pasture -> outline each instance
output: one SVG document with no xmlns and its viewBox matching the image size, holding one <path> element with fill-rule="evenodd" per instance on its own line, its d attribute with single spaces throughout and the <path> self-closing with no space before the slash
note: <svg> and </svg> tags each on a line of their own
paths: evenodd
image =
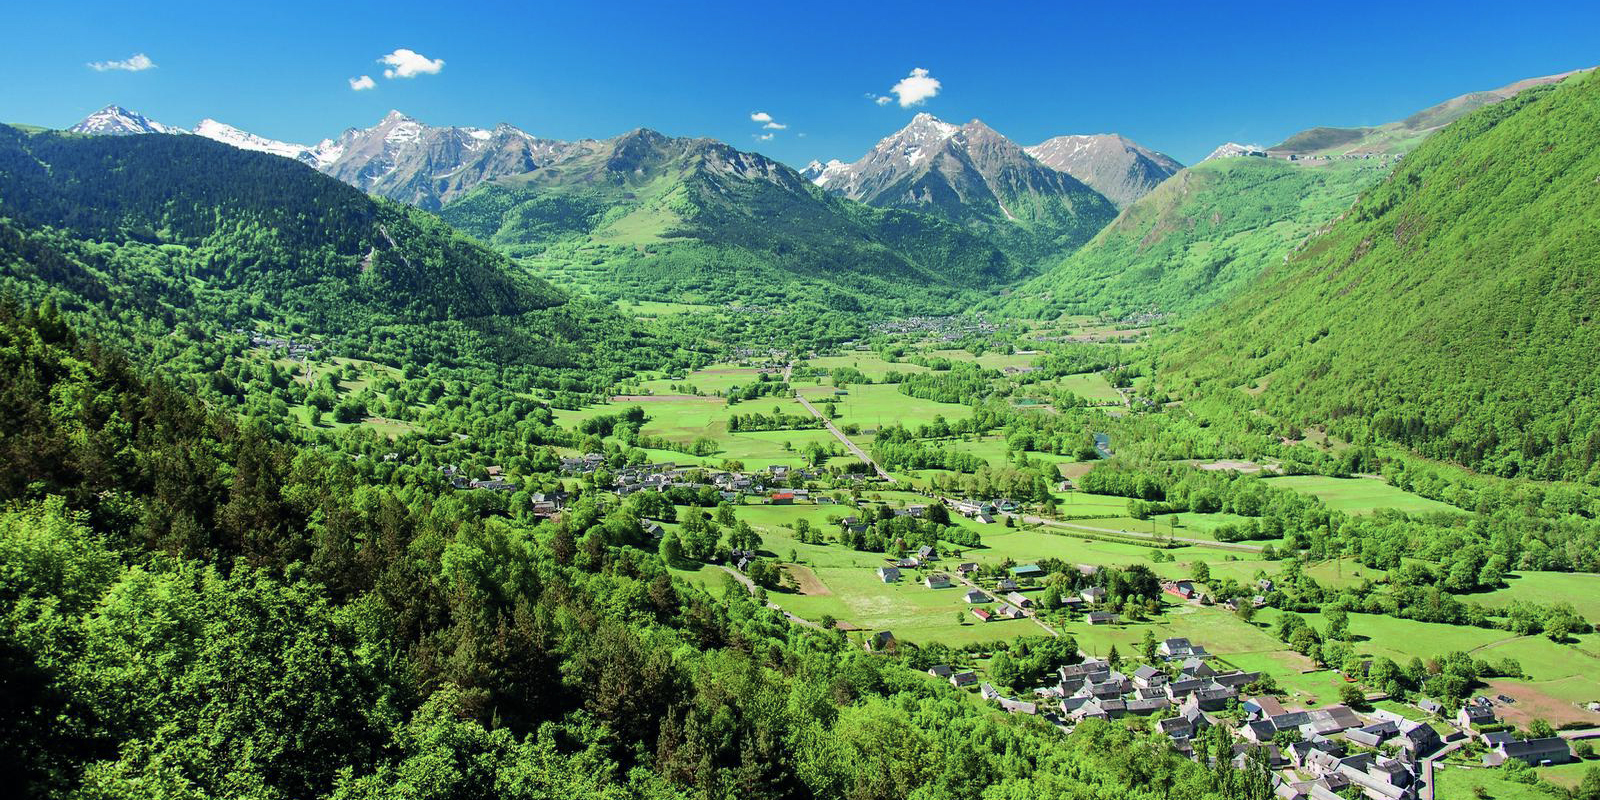
<svg viewBox="0 0 1600 800">
<path fill-rule="evenodd" d="M 1408 513 L 1427 513 L 1442 512 L 1465 513 L 1456 507 L 1416 495 L 1373 478 L 1334 478 L 1310 475 L 1266 478 L 1274 486 L 1288 488 L 1318 497 L 1330 508 L 1350 514 L 1368 514 L 1378 509 L 1393 509 Z"/>
</svg>

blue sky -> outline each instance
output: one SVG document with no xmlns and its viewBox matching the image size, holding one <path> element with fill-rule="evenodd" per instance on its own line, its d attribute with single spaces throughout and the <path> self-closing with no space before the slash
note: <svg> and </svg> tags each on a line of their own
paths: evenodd
<svg viewBox="0 0 1600 800">
<path fill-rule="evenodd" d="M 1236 3 L 1214 11 L 1194 2 L 908 3 L 873 2 L 747 3 L 534 3 L 134 3 L 129 2 L 30 3 L 7 10 L 7 46 L 0 51 L 0 120 L 63 127 L 111 102 L 186 127 L 207 115 L 264 136 L 306 143 L 375 122 L 392 107 L 430 123 L 488 126 L 503 121 L 551 138 L 607 137 L 643 125 L 671 134 L 715 137 L 799 165 L 813 158 L 852 160 L 921 110 L 958 123 L 976 117 L 1025 145 L 1059 134 L 1116 131 L 1191 164 L 1224 140 L 1271 144 L 1306 126 L 1385 123 L 1457 94 L 1599 63 L 1600 3 L 1344 3 L 1297 15 L 1282 3 Z M 938 93 L 904 108 L 890 90 L 917 68 L 939 83 Z M 416 54 L 417 75 L 387 78 L 378 59 L 403 47 Z M 155 65 L 147 69 L 91 68 L 90 62 L 126 61 L 138 53 Z M 766 129 L 750 115 L 767 113 L 783 129 Z M 348 81 L 366 75 L 374 87 L 355 92 Z"/>
</svg>

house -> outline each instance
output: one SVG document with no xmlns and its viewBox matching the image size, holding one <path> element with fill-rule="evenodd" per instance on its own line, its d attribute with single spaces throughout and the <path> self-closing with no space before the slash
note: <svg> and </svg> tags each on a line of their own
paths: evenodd
<svg viewBox="0 0 1600 800">
<path fill-rule="evenodd" d="M 936 556 L 935 549 L 930 545 L 923 545 L 917 552 L 917 558 L 921 561 L 925 561 L 933 560 Z"/>
<path fill-rule="evenodd" d="M 927 671 L 930 676 L 943 679 L 949 678 L 954 672 L 953 668 L 948 665 L 940 664 L 932 667 Z"/>
<path fill-rule="evenodd" d="M 1170 582 L 1163 585 L 1164 591 L 1184 599 L 1188 599 L 1194 596 L 1195 590 L 1192 583 L 1186 580 Z"/>
<path fill-rule="evenodd" d="M 782 492 L 772 494 L 770 500 L 770 504 L 777 505 L 792 505 L 795 499 L 795 495 L 791 492 Z"/>
<path fill-rule="evenodd" d="M 1496 718 L 1492 703 L 1488 698 L 1481 696 L 1475 696 L 1465 702 L 1456 717 L 1457 725 L 1463 728 L 1470 728 L 1477 726 L 1495 724 Z"/>
<path fill-rule="evenodd" d="M 995 521 L 994 517 L 986 513 L 979 513 L 973 518 L 977 521 L 984 524 L 993 524 Z"/>
<path fill-rule="evenodd" d="M 1392 720 L 1384 720 L 1353 730 L 1347 730 L 1344 735 L 1350 741 L 1369 747 L 1378 747 L 1385 741 L 1399 734 L 1398 724 Z"/>
<path fill-rule="evenodd" d="M 1442 705 L 1433 699 L 1423 698 L 1417 701 L 1416 705 L 1422 710 L 1427 713 L 1435 715 L 1442 715 L 1443 709 Z"/>
<path fill-rule="evenodd" d="M 653 521 L 645 520 L 641 522 L 641 528 L 645 534 L 653 538 L 660 538 L 664 532 L 663 526 Z"/>
<path fill-rule="evenodd" d="M 1420 757 L 1431 753 L 1439 747 L 1442 743 L 1438 733 L 1431 726 L 1424 723 L 1410 720 L 1399 721 L 1400 746 L 1406 750 L 1411 752 L 1413 756 Z"/>
<path fill-rule="evenodd" d="M 1002 603 L 998 607 L 996 611 L 997 615 L 1004 618 L 1013 619 L 1023 618 L 1026 616 L 1023 611 L 1011 605 Z"/>
<path fill-rule="evenodd" d="M 877 574 L 880 580 L 885 583 L 891 583 L 900 580 L 900 571 L 897 567 L 891 566 L 885 566 L 877 569 Z"/>
<path fill-rule="evenodd" d="M 1106 594 L 1104 589 L 1100 587 L 1089 587 L 1084 589 L 1079 593 L 1084 602 L 1091 603 L 1099 603 L 1103 601 Z"/>
<path fill-rule="evenodd" d="M 972 611 L 973 615 L 981 622 L 986 623 L 993 619 L 993 613 L 983 608 L 973 608 Z"/>
<path fill-rule="evenodd" d="M 1037 564 L 1025 564 L 1011 568 L 1012 575 L 1018 578 L 1035 578 L 1043 576 L 1045 573 Z"/>
<path fill-rule="evenodd" d="M 1010 713 L 1017 714 L 1024 714 L 1033 715 L 1037 714 L 1037 705 L 1032 702 L 1028 702 L 999 696 L 998 701 L 1002 708 Z"/>
<path fill-rule="evenodd" d="M 1258 743 L 1271 742 L 1278 729 L 1268 721 L 1264 720 L 1256 720 L 1244 724 L 1239 731 L 1242 737 L 1249 741 Z"/>
<path fill-rule="evenodd" d="M 1531 766 L 1567 763 L 1572 760 L 1571 750 L 1566 740 L 1559 737 L 1548 737 L 1502 743 L 1485 755 L 1484 763 L 1489 766 L 1498 766 L 1510 759 L 1518 759 Z"/>
<path fill-rule="evenodd" d="M 949 588 L 953 585 L 948 575 L 940 573 L 934 573 L 927 576 L 924 580 L 925 585 L 931 589 L 942 589 Z"/>
<path fill-rule="evenodd" d="M 975 673 L 970 671 L 964 671 L 952 674 L 949 679 L 952 685 L 958 688 L 970 686 L 977 683 L 978 679 Z"/>
<path fill-rule="evenodd" d="M 1100 612 L 1090 612 L 1086 617 L 1087 623 L 1091 625 L 1110 624 L 1115 624 L 1119 621 L 1118 614 L 1111 612 L 1098 611 Z"/>
<path fill-rule="evenodd" d="M 1178 637 L 1163 640 L 1158 646 L 1158 653 L 1168 660 L 1195 658 L 1205 658 L 1209 656 L 1203 646 L 1195 645 L 1187 638 Z"/>
<path fill-rule="evenodd" d="M 977 572 L 979 568 L 975 562 L 964 562 L 956 567 L 956 573 L 964 577 Z"/>
<path fill-rule="evenodd" d="M 996 583 L 996 590 L 1003 592 L 1017 591 L 1020 587 L 1015 581 L 1009 578 L 1003 578 Z"/>
<path fill-rule="evenodd" d="M 1133 683 L 1139 687 L 1148 689 L 1162 686 L 1167 683 L 1168 677 L 1165 672 L 1148 665 L 1141 665 L 1133 671 L 1132 676 Z"/>
<path fill-rule="evenodd" d="M 997 689 L 991 684 L 987 682 L 983 682 L 980 686 L 980 696 L 988 700 L 995 700 L 1000 698 L 1001 696 Z"/>
<path fill-rule="evenodd" d="M 1218 674 L 1216 670 L 1208 665 L 1198 657 L 1191 656 L 1183 661 L 1180 667 L 1180 671 L 1184 674 L 1193 677 L 1201 678 L 1214 676 Z"/>
<path fill-rule="evenodd" d="M 974 589 L 967 592 L 964 598 L 965 602 L 972 605 L 987 603 L 992 602 L 992 599 L 982 591 L 977 589 Z"/>
<path fill-rule="evenodd" d="M 895 636 L 888 630 L 876 632 L 867 637 L 865 641 L 865 649 L 872 652 L 880 652 L 894 648 L 896 644 Z"/>
<path fill-rule="evenodd" d="M 1025 609 L 1032 608 L 1034 604 L 1033 600 L 1019 592 L 1014 591 L 1006 594 L 1006 599 L 1011 603 L 1021 608 Z"/>
<path fill-rule="evenodd" d="M 1242 708 L 1249 714 L 1262 718 L 1269 718 L 1281 715 L 1287 712 L 1277 698 L 1269 695 L 1262 695 L 1245 700 L 1241 704 Z"/>
</svg>

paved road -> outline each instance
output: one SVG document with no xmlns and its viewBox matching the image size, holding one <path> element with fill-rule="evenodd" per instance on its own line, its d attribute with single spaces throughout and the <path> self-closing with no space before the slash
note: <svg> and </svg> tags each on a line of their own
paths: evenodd
<svg viewBox="0 0 1600 800">
<path fill-rule="evenodd" d="M 1557 732 L 1560 737 L 1570 740 L 1575 740 L 1600 738 L 1600 728 L 1589 728 L 1585 729 L 1565 730 Z"/>
<path fill-rule="evenodd" d="M 890 483 L 898 482 L 891 475 L 875 462 L 858 446 L 829 420 L 815 408 L 811 402 L 797 393 L 795 397 L 811 414 L 822 421 L 827 429 L 854 455 L 860 460 L 871 466 L 881 478 Z"/>
<path fill-rule="evenodd" d="M 779 611 L 791 622 L 816 630 L 824 630 L 819 624 L 797 616 L 781 607 L 768 599 L 765 606 Z M 731 575 L 747 588 L 753 595 L 756 591 L 757 587 L 746 575 L 734 568 L 726 565 L 719 565 L 722 570 Z"/>
<path fill-rule="evenodd" d="M 1086 525 L 1028 515 L 1018 515 L 1006 514 L 1002 516 L 1015 516 L 1025 523 L 1093 532 L 1114 534 L 1119 536 L 1143 538 L 1156 542 L 1156 538 L 1143 532 Z M 1226 543 L 1210 540 L 1176 536 L 1163 536 L 1159 541 L 1171 541 L 1254 553 L 1262 551 L 1262 546 L 1241 543 Z"/>
</svg>

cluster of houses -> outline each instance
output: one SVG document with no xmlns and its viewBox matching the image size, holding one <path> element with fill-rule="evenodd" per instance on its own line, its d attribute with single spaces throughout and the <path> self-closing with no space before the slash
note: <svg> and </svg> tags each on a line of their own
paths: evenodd
<svg viewBox="0 0 1600 800">
<path fill-rule="evenodd" d="M 486 467 L 487 479 L 469 479 L 458 466 L 444 465 L 439 468 L 440 473 L 457 489 L 482 489 L 494 491 L 515 491 L 518 485 L 503 474 L 503 468 L 497 465 Z M 553 502 L 548 510 L 553 514 L 556 509 Z M 536 515 L 539 509 L 535 508 Z"/>
<path fill-rule="evenodd" d="M 1018 504 L 1008 498 L 988 501 L 960 500 L 952 500 L 948 501 L 950 508 L 960 514 L 968 518 L 984 524 L 993 524 L 1001 513 L 1013 513 L 1019 510 Z"/>
<path fill-rule="evenodd" d="M 937 317 L 919 316 L 901 319 L 874 321 L 869 327 L 870 333 L 883 335 L 916 334 L 922 339 L 943 342 L 955 342 L 975 334 L 986 335 L 999 331 L 999 325 L 979 317 L 965 316 Z M 863 350 L 871 349 L 869 345 L 855 342 L 845 342 L 842 347 Z"/>
<path fill-rule="evenodd" d="M 306 342 L 298 342 L 292 339 L 270 336 L 254 331 L 249 331 L 250 342 L 252 347 L 275 349 L 283 349 L 290 360 L 304 361 L 315 355 L 316 349 L 313 344 Z M 244 329 L 235 329 L 234 333 L 239 334 L 246 333 Z"/>
<path fill-rule="evenodd" d="M 649 490 L 662 491 L 676 486 L 695 487 L 709 485 L 718 489 L 724 500 L 732 501 L 741 496 L 769 496 L 770 503 L 781 504 L 812 500 L 820 504 L 833 503 L 833 499 L 803 488 L 769 492 L 769 487 L 785 484 L 817 480 L 824 477 L 823 472 L 813 469 L 774 465 L 758 472 L 708 471 L 699 467 L 681 467 L 672 462 L 620 466 L 613 474 L 614 492 L 619 496 L 627 496 L 636 492 Z M 591 475 L 605 465 L 605 456 L 599 453 L 590 453 L 579 457 L 561 458 L 559 467 L 561 474 L 569 476 Z"/>
<path fill-rule="evenodd" d="M 1175 580 L 1162 583 L 1163 591 L 1183 600 L 1201 605 L 1214 605 L 1215 601 L 1211 596 L 1199 590 L 1190 580 Z M 1224 600 L 1221 606 L 1230 611 L 1236 611 L 1242 606 L 1247 604 L 1255 608 L 1267 606 L 1266 592 L 1271 592 L 1274 585 L 1272 581 L 1262 578 L 1256 582 L 1256 590 L 1262 593 L 1249 598 L 1234 597 Z"/>
<path fill-rule="evenodd" d="M 1060 697 L 1060 710 L 1064 719 L 1074 723 L 1089 718 L 1108 720 L 1130 714 L 1149 714 L 1169 707 L 1179 709 L 1179 716 L 1160 721 L 1161 730 L 1175 741 L 1187 741 L 1194 733 L 1194 722 L 1210 724 L 1204 713 L 1221 710 L 1238 697 L 1244 687 L 1260 679 L 1260 673 L 1238 671 L 1218 672 L 1197 655 L 1182 659 L 1177 678 L 1170 678 L 1167 671 L 1150 665 L 1142 665 L 1126 675 L 1112 668 L 1104 659 L 1093 659 L 1060 668 L 1057 685 L 1040 690 L 1041 694 Z M 1175 650 L 1190 647 L 1185 640 L 1168 640 Z"/>
<path fill-rule="evenodd" d="M 1483 758 L 1485 766 L 1498 766 L 1511 759 L 1520 760 L 1532 766 L 1566 763 L 1574 759 L 1567 740 L 1558 736 L 1518 739 L 1514 731 L 1501 726 L 1495 708 L 1495 701 L 1485 696 L 1479 695 L 1467 699 L 1452 720 L 1460 729 L 1479 739 L 1488 749 Z M 1434 714 L 1442 714 L 1443 710 L 1437 702 L 1424 699 L 1417 704 Z M 1499 699 L 1503 703 L 1514 702 L 1502 694 Z"/>
</svg>

